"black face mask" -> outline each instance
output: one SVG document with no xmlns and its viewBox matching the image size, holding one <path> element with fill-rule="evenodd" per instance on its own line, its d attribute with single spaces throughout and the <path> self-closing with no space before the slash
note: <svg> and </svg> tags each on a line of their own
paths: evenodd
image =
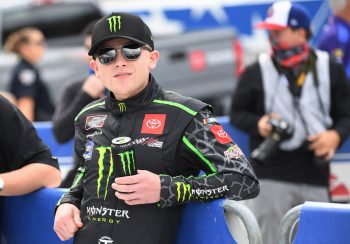
<svg viewBox="0 0 350 244">
<path fill-rule="evenodd" d="M 308 43 L 303 44 L 303 45 L 292 47 L 288 47 L 280 44 L 270 37 L 270 41 L 272 49 L 272 56 L 274 57 L 278 64 L 284 67 L 290 68 L 295 67 L 299 65 L 309 57 L 309 47 Z"/>
</svg>

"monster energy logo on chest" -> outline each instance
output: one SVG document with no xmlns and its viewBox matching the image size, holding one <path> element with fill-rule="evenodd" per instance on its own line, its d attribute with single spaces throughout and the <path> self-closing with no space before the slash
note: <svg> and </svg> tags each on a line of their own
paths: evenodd
<svg viewBox="0 0 350 244">
<path fill-rule="evenodd" d="M 125 103 L 118 103 L 119 111 L 122 112 L 126 111 L 126 107 Z"/>
<path fill-rule="evenodd" d="M 112 16 L 108 18 L 107 19 L 108 23 L 110 32 L 116 32 L 117 30 L 117 22 L 118 24 L 118 30 L 122 29 L 121 28 L 121 16 Z"/>
<path fill-rule="evenodd" d="M 99 151 L 98 167 L 97 192 L 97 196 L 100 197 L 101 187 L 102 189 L 103 184 L 105 188 L 104 193 L 104 199 L 106 199 L 108 191 L 110 187 L 110 179 L 114 171 L 116 176 L 116 177 L 120 177 L 133 175 L 137 174 L 137 170 L 135 161 L 134 148 L 131 142 L 131 138 L 127 137 L 119 137 L 112 139 L 112 146 L 102 146 L 95 148 Z"/>
</svg>

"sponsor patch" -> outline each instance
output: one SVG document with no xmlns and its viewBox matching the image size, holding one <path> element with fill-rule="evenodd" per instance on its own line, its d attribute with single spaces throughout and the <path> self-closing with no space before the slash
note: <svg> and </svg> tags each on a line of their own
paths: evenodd
<svg viewBox="0 0 350 244">
<path fill-rule="evenodd" d="M 89 140 L 85 145 L 85 151 L 83 155 L 84 159 L 87 160 L 91 160 L 92 156 L 92 154 L 94 146 L 94 142 L 91 140 Z"/>
<path fill-rule="evenodd" d="M 20 83 L 25 86 L 29 86 L 33 84 L 34 83 L 36 79 L 36 75 L 34 71 L 30 69 L 25 69 L 21 71 L 20 70 L 19 77 L 18 75 Z"/>
<path fill-rule="evenodd" d="M 230 136 L 225 131 L 221 125 L 214 125 L 210 127 L 210 129 L 214 135 L 217 140 L 222 144 L 226 144 L 232 142 L 233 142 Z"/>
<path fill-rule="evenodd" d="M 145 142 L 141 143 L 144 145 L 148 145 L 146 146 L 153 147 L 162 148 L 163 142 L 158 140 L 159 139 L 153 138 L 148 138 Z"/>
<path fill-rule="evenodd" d="M 203 123 L 204 125 L 208 124 L 212 124 L 216 123 L 219 124 L 219 123 L 216 118 L 205 118 L 207 119 L 203 119 Z"/>
<path fill-rule="evenodd" d="M 142 126 L 141 133 L 144 134 L 162 134 L 164 129 L 165 122 L 166 116 L 165 114 L 145 114 Z"/>
<path fill-rule="evenodd" d="M 85 137 L 88 138 L 93 138 L 93 137 L 98 135 L 102 135 L 102 131 L 96 131 L 91 134 L 89 134 Z"/>
<path fill-rule="evenodd" d="M 97 115 L 93 116 L 89 116 L 86 118 L 85 129 L 88 130 L 92 129 L 93 128 L 102 128 L 104 125 L 105 120 L 107 117 L 107 115 Z"/>
<path fill-rule="evenodd" d="M 147 137 L 145 138 L 135 139 L 133 142 L 133 144 L 138 144 L 145 145 L 149 147 L 153 147 L 162 148 L 163 144 L 164 143 L 156 138 L 153 138 Z"/>
<path fill-rule="evenodd" d="M 236 158 L 234 159 L 240 158 L 243 154 L 243 152 L 241 150 L 238 146 L 239 145 L 234 145 L 230 147 L 225 151 L 224 150 L 224 155 L 229 159 Z"/>
<path fill-rule="evenodd" d="M 113 244 L 114 242 L 112 238 L 111 240 L 111 238 L 107 236 L 104 236 L 100 238 L 99 237 L 98 244 Z"/>
</svg>

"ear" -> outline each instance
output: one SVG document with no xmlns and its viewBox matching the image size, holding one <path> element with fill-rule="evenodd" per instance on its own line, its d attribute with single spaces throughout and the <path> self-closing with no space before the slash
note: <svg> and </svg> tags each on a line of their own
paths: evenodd
<svg viewBox="0 0 350 244">
<path fill-rule="evenodd" d="M 94 72 L 97 77 L 100 78 L 99 73 L 98 64 L 97 66 L 97 61 L 93 59 L 90 61 L 90 68 L 93 69 Z"/>
<path fill-rule="evenodd" d="M 156 68 L 157 62 L 159 58 L 159 52 L 155 50 L 150 53 L 150 58 L 149 69 L 151 70 Z"/>
</svg>

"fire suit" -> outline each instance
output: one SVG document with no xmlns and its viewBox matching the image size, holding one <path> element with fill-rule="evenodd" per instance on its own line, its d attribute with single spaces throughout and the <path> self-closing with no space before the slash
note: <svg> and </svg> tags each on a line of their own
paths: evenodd
<svg viewBox="0 0 350 244">
<path fill-rule="evenodd" d="M 76 118 L 75 149 L 80 161 L 81 166 L 72 186 L 58 204 L 71 203 L 79 208 L 84 225 L 75 235 L 74 244 L 114 243 L 121 244 L 159 244 L 174 243 L 180 219 L 180 215 L 183 204 L 189 201 L 206 201 L 224 197 L 239 200 L 256 197 L 259 192 L 259 183 L 246 157 L 214 117 L 209 105 L 194 99 L 181 96 L 175 93 L 162 90 L 151 75 L 150 81 L 146 88 L 136 96 L 121 102 L 116 100 L 112 93 L 90 104 L 81 111 Z M 138 169 L 147 170 L 159 175 L 161 180 L 160 203 L 130 206 L 115 197 L 111 184 L 120 173 L 116 169 L 115 165 L 121 162 L 113 161 L 111 146 L 112 138 L 121 137 L 131 137 L 134 148 L 134 158 Z M 205 175 L 197 176 L 202 169 Z M 129 164 L 132 157 L 125 157 Z"/>
</svg>

